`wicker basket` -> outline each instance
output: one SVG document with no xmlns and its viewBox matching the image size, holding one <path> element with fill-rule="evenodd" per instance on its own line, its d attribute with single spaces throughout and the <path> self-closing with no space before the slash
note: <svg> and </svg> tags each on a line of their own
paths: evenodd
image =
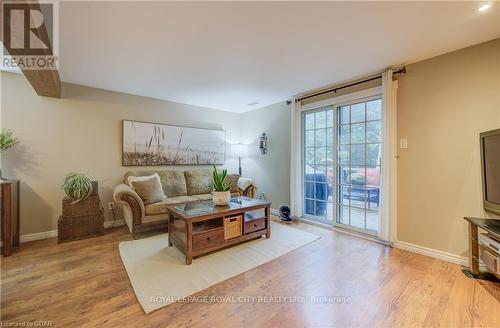
<svg viewBox="0 0 500 328">
<path fill-rule="evenodd" d="M 224 218 L 224 238 L 225 240 L 234 238 L 238 237 L 242 235 L 242 216 L 240 215 L 238 216 L 228 217 Z"/>
</svg>

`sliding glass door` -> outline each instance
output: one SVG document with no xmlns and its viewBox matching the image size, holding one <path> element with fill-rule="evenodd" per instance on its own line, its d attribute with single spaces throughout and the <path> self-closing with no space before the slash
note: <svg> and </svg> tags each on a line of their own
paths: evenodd
<svg viewBox="0 0 500 328">
<path fill-rule="evenodd" d="M 332 224 L 333 220 L 332 212 L 333 210 L 333 199 L 334 177 L 335 165 L 334 160 L 334 138 L 335 124 L 334 120 L 335 112 L 332 106 L 329 106 L 311 111 L 305 112 L 303 116 L 304 142 L 304 163 L 303 167 L 304 177 L 304 216 L 309 219 L 323 223 Z"/>
<path fill-rule="evenodd" d="M 337 170 L 338 182 L 336 186 L 337 196 L 337 212 L 336 223 L 342 226 L 372 234 L 377 234 L 379 225 L 380 190 L 382 143 L 381 99 L 374 99 L 369 101 L 360 102 L 338 107 L 337 112 L 338 121 L 337 130 L 338 141 L 337 148 Z"/>
<path fill-rule="evenodd" d="M 303 112 L 303 150 L 304 158 L 303 162 L 304 218 L 322 223 L 339 226 L 369 234 L 376 235 L 379 229 L 380 185 L 381 178 L 382 138 L 381 101 L 380 97 L 374 97 L 366 100 L 335 106 L 329 106 Z"/>
</svg>

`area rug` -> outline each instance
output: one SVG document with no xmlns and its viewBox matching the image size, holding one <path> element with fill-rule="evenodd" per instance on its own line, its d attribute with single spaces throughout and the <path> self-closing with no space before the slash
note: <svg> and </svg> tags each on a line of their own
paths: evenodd
<svg viewBox="0 0 500 328">
<path fill-rule="evenodd" d="M 174 247 L 168 247 L 168 234 L 159 235 L 149 238 L 131 241 L 124 241 L 119 244 L 119 252 L 138 300 L 146 314 L 172 303 L 184 299 L 197 292 L 263 264 L 320 238 L 316 235 L 291 227 L 271 222 L 271 238 L 267 239 L 264 237 L 235 246 L 194 259 L 191 265 L 186 265 L 184 255 Z"/>
</svg>

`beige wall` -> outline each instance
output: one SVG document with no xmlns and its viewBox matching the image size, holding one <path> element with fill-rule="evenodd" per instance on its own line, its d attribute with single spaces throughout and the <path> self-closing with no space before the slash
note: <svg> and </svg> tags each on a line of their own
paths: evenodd
<svg viewBox="0 0 500 328">
<path fill-rule="evenodd" d="M 87 173 L 99 181 L 99 192 L 105 207 L 106 220 L 112 220 L 112 214 L 107 209 L 107 203 L 112 200 L 112 188 L 122 180 L 123 175 L 129 168 L 121 166 L 121 120 L 126 119 L 157 122 L 198 127 L 215 128 L 222 128 L 227 131 L 227 142 L 232 143 L 239 141 L 239 115 L 236 114 L 136 96 L 67 84 L 63 86 L 63 99 L 38 97 L 22 75 L 2 73 L 1 126 L 14 130 L 20 141 L 19 145 L 2 155 L 2 168 L 6 177 L 16 177 L 22 179 L 21 206 L 21 234 L 29 234 L 57 229 L 57 219 L 61 212 L 61 201 L 63 194 L 60 187 L 66 173 L 74 171 Z M 228 158 L 226 165 L 231 171 L 235 171 L 237 167 L 234 159 Z M 187 167 L 175 167 L 182 170 Z"/>
<path fill-rule="evenodd" d="M 251 177 L 254 179 L 258 187 L 258 193 L 265 192 L 268 200 L 272 202 L 272 208 L 279 209 L 280 206 L 286 205 L 290 206 L 290 153 L 291 149 L 290 144 L 291 108 L 285 101 L 256 110 L 245 113 L 241 115 L 241 139 L 243 143 L 250 144 L 250 156 L 242 161 L 243 175 Z M 258 149 L 259 137 L 264 131 L 268 137 L 268 155 L 261 155 Z"/>
<path fill-rule="evenodd" d="M 467 256 L 467 226 L 463 216 L 473 216 L 482 217 L 486 215 L 482 208 L 479 144 L 479 132 L 500 128 L 500 39 L 491 41 L 407 66 L 407 74 L 399 78 L 398 103 L 398 137 L 408 139 L 409 149 L 400 149 L 400 158 L 398 162 L 398 240 L 463 256 Z"/>
</svg>

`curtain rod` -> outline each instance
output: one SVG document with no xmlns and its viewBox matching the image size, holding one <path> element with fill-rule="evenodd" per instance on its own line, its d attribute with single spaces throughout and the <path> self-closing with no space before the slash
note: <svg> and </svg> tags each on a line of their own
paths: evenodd
<svg viewBox="0 0 500 328">
<path fill-rule="evenodd" d="M 336 93 L 339 90 L 357 85 L 375 80 L 379 79 L 383 76 L 380 73 L 380 75 L 352 83 L 338 87 L 329 89 L 316 93 L 298 98 L 294 101 L 298 102 L 303 100 L 321 95 L 332 92 Z M 406 74 L 406 69 L 407 68 L 403 67 L 402 68 L 393 72 L 393 74 Z M 287 100 L 287 105 L 289 105 L 293 102 L 291 100 Z"/>
</svg>

